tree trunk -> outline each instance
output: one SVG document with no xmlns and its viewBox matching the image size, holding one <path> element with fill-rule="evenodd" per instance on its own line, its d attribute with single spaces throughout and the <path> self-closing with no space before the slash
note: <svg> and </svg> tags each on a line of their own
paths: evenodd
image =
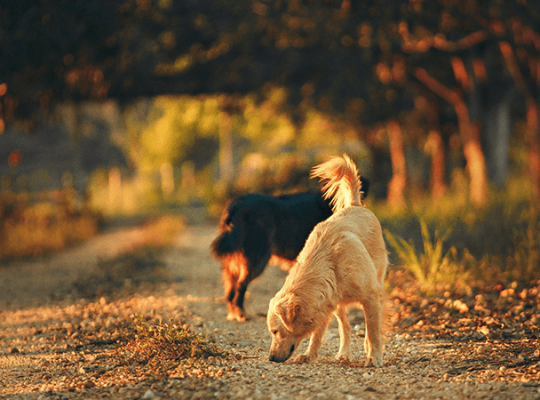
<svg viewBox="0 0 540 400">
<path fill-rule="evenodd" d="M 539 121 L 540 117 L 539 106 L 535 101 L 525 81 L 516 61 L 512 47 L 509 43 L 504 41 L 499 43 L 500 50 L 505 60 L 507 67 L 517 86 L 525 94 L 527 112 L 526 113 L 527 125 L 529 133 L 528 141 L 529 149 L 529 165 L 530 175 L 534 196 L 537 200 L 540 199 L 540 130 Z M 539 82 L 537 76 L 537 84 Z"/>
<path fill-rule="evenodd" d="M 427 142 L 428 144 L 428 149 L 431 156 L 431 182 L 432 198 L 437 199 L 443 196 L 446 190 L 445 177 L 446 166 L 445 165 L 445 151 L 439 124 L 439 117 L 436 106 L 432 102 L 428 102 L 427 116 L 430 129 Z"/>
<path fill-rule="evenodd" d="M 498 103 L 493 105 L 487 112 L 484 119 L 485 134 L 486 154 L 489 178 L 497 188 L 503 188 L 506 184 L 509 166 L 509 156 L 508 152 L 511 129 L 510 103 L 506 95 Z"/>
<path fill-rule="evenodd" d="M 445 164 L 445 152 L 444 145 L 440 130 L 433 130 L 429 132 L 428 141 L 430 145 L 431 157 L 431 183 L 432 197 L 435 199 L 441 198 L 444 194 L 446 190 L 445 177 L 445 173 L 446 169 Z"/>
<path fill-rule="evenodd" d="M 387 200 L 393 209 L 403 209 L 405 206 L 404 190 L 406 185 L 406 164 L 403 143 L 402 132 L 399 124 L 396 120 L 392 120 L 387 123 L 387 130 L 389 142 L 389 146 L 392 168 L 392 178 L 389 183 Z"/>
<path fill-rule="evenodd" d="M 488 183 L 484 156 L 480 142 L 479 125 L 471 123 L 467 106 L 459 94 L 451 90 L 432 77 L 422 68 L 415 69 L 415 76 L 432 91 L 440 96 L 453 105 L 456 111 L 461 136 L 470 179 L 470 199 L 477 207 L 481 207 L 485 205 L 487 198 L 487 183 Z"/>
<path fill-rule="evenodd" d="M 480 130 L 478 124 L 472 124 L 469 118 L 468 110 L 466 106 L 462 101 L 458 101 L 455 105 L 456 112 L 458 116 L 458 121 L 463 143 L 463 148 L 470 180 L 470 198 L 473 204 L 479 207 L 483 207 L 487 199 L 487 184 L 488 184 L 485 160 L 480 141 Z"/>
<path fill-rule="evenodd" d="M 540 114 L 540 107 L 530 96 L 527 100 L 527 124 L 529 132 L 529 168 L 534 197 L 538 201 L 540 198 L 540 128 L 539 124 Z"/>
</svg>

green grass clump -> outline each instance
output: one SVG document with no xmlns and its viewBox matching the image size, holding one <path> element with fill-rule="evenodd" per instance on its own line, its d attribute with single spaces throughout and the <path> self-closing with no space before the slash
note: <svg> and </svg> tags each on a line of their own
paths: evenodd
<svg viewBox="0 0 540 400">
<path fill-rule="evenodd" d="M 457 259 L 457 251 L 455 247 L 451 247 L 448 251 L 444 252 L 444 244 L 450 233 L 449 229 L 441 236 L 438 230 L 435 231 L 432 238 L 426 222 L 420 218 L 420 225 L 423 247 L 423 253 L 418 252 L 412 239 L 406 240 L 398 236 L 393 234 L 387 229 L 384 230 L 386 238 L 404 264 L 405 268 L 416 278 L 423 289 L 427 289 L 437 285 L 445 285 L 459 283 L 464 283 L 467 274 L 462 265 Z"/>
</svg>

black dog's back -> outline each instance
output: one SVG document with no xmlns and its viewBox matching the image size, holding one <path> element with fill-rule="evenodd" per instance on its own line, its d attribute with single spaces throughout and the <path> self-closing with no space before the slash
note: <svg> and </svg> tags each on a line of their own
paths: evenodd
<svg viewBox="0 0 540 400">
<path fill-rule="evenodd" d="M 270 225 L 274 227 L 272 242 L 273 246 L 272 253 L 279 257 L 290 261 L 294 261 L 304 245 L 307 238 L 315 226 L 332 215 L 332 211 L 329 200 L 323 199 L 321 193 L 317 191 L 288 195 L 284 195 L 276 197 L 277 211 L 273 216 L 274 218 Z"/>
<path fill-rule="evenodd" d="M 259 194 L 249 194 L 241 196 L 233 200 L 223 213 L 219 228 L 220 234 L 212 244 L 212 251 L 216 258 L 220 258 L 238 251 L 251 252 L 264 250 L 255 243 L 256 249 L 246 249 L 245 245 L 257 241 L 253 239 L 258 236 L 266 236 L 271 243 L 272 254 L 290 261 L 294 261 L 304 244 L 309 234 L 316 224 L 328 218 L 332 213 L 328 199 L 324 200 L 318 191 L 281 195 L 276 197 Z"/>
</svg>

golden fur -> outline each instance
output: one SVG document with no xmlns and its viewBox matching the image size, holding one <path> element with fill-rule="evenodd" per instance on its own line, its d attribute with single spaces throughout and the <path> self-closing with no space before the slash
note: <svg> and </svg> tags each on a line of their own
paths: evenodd
<svg viewBox="0 0 540 400">
<path fill-rule="evenodd" d="M 290 357 L 303 339 L 312 336 L 306 353 L 297 357 L 296 362 L 310 362 L 316 359 L 328 326 L 334 313 L 338 320 L 340 337 L 340 347 L 336 358 L 349 360 L 351 356 L 350 346 L 351 330 L 347 317 L 347 306 L 360 304 L 364 311 L 366 322 L 365 350 L 367 357 L 366 366 L 371 365 L 378 367 L 383 366 L 383 343 L 382 339 L 384 284 L 388 259 L 380 223 L 373 213 L 362 206 L 362 199 L 359 193 L 360 183 L 356 167 L 345 154 L 343 158 L 335 158 L 314 168 L 312 174 L 327 182 L 325 188 L 326 195 L 334 197 L 334 215 L 317 225 L 309 236 L 297 259 L 297 263 L 288 276 L 283 287 L 270 302 L 267 320 L 268 328 L 272 335 L 270 361 L 284 362 Z"/>
</svg>

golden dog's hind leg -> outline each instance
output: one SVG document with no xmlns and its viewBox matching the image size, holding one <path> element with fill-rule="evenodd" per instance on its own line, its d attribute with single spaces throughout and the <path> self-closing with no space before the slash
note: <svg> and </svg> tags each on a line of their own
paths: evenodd
<svg viewBox="0 0 540 400">
<path fill-rule="evenodd" d="M 350 360 L 351 356 L 350 344 L 351 338 L 351 327 L 347 317 L 347 307 L 338 305 L 337 309 L 334 313 L 338 321 L 339 332 L 340 338 L 340 347 L 336 357 L 337 360 Z"/>
<path fill-rule="evenodd" d="M 383 360 L 382 325 L 382 306 L 379 295 L 374 295 L 374 301 L 367 302 L 363 304 L 366 323 L 365 350 L 367 357 L 365 364 L 366 368 L 368 366 L 383 367 Z"/>
<path fill-rule="evenodd" d="M 324 336 L 329 325 L 331 321 L 332 315 L 330 315 L 311 335 L 310 342 L 307 350 L 305 354 L 297 356 L 295 360 L 298 363 L 309 363 L 314 361 L 317 359 L 320 348 L 324 339 Z"/>
</svg>

